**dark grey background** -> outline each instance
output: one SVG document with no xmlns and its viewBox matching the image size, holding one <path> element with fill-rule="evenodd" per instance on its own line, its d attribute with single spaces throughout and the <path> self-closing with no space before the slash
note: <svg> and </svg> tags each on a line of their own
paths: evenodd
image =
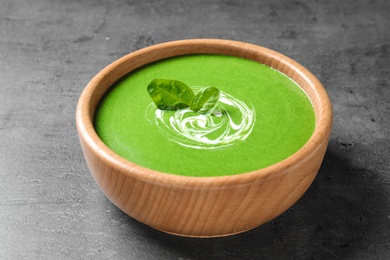
<svg viewBox="0 0 390 260">
<path fill-rule="evenodd" d="M 293 259 L 385 259 L 390 256 L 390 144 L 389 139 L 390 115 L 390 0 L 308 1 L 227 1 L 222 0 L 210 1 L 97 1 L 1 0 L 0 5 L 0 258 L 6 259 Z M 75 124 L 75 109 L 79 95 L 88 82 L 99 70 L 125 54 L 153 44 L 188 38 L 222 38 L 254 43 L 280 52 L 298 61 L 318 77 L 330 95 L 334 110 L 334 128 L 322 167 L 312 186 L 299 202 L 281 216 L 258 228 L 236 236 L 216 239 L 191 239 L 172 236 L 151 229 L 125 215 L 109 202 L 99 190 L 87 169 L 78 140 Z"/>
</svg>

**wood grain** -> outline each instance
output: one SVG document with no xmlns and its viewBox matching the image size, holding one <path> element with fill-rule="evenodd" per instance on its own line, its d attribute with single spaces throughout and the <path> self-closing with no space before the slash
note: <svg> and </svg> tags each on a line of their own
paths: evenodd
<svg viewBox="0 0 390 260">
<path fill-rule="evenodd" d="M 258 226 L 278 216 L 294 204 L 305 192 L 316 176 L 328 144 L 332 123 L 332 110 L 330 101 L 321 83 L 307 70 L 296 62 L 281 54 L 265 48 L 251 44 L 226 40 L 201 39 L 170 42 L 149 47 L 129 54 L 111 64 L 98 73 L 85 88 L 79 100 L 76 113 L 76 121 L 81 145 L 89 168 L 95 180 L 105 194 L 116 206 L 135 219 L 158 230 L 182 236 L 201 237 L 225 236 L 245 231 Z M 316 119 L 316 128 L 310 140 L 297 152 L 281 162 L 257 171 L 225 177 L 187 177 L 157 172 L 134 164 L 117 155 L 100 140 L 93 127 L 93 117 L 96 106 L 102 96 L 114 82 L 132 70 L 151 62 L 173 56 L 198 53 L 222 54 L 242 57 L 263 63 L 280 71 L 298 83 L 310 98 L 314 108 Z"/>
</svg>

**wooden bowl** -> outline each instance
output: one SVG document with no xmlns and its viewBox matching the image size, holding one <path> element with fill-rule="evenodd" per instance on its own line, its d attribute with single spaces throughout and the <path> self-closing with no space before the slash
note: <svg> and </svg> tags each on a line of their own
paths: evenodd
<svg viewBox="0 0 390 260">
<path fill-rule="evenodd" d="M 298 63 L 279 53 L 256 45 L 228 40 L 197 39 L 170 42 L 148 47 L 129 54 L 112 63 L 101 71 L 91 80 L 82 93 L 77 106 L 76 118 L 78 133 L 87 164 L 95 180 L 107 197 L 119 208 L 133 218 L 156 229 L 173 234 L 192 237 L 210 237 L 225 236 L 242 232 L 253 228 L 273 219 L 288 209 L 301 197 L 311 184 L 319 169 L 329 140 L 332 122 L 332 108 L 327 94 L 320 82 L 307 70 Z M 241 57 L 265 64 L 283 73 L 298 83 L 307 94 L 313 105 L 316 118 L 316 125 L 313 135 L 301 149 L 286 159 L 268 167 L 251 172 L 236 175 L 219 177 L 186 177 L 154 171 L 135 164 L 117 155 L 101 141 L 94 129 L 93 122 L 94 112 L 99 101 L 112 84 L 129 72 L 141 66 L 164 58 L 187 54 L 221 54 Z"/>
</svg>

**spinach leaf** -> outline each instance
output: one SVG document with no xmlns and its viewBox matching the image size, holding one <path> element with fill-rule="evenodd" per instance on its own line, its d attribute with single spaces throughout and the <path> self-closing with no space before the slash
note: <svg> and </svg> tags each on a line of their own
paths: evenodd
<svg viewBox="0 0 390 260">
<path fill-rule="evenodd" d="M 158 79 L 154 79 L 149 83 L 147 87 L 147 91 L 158 108 L 162 110 L 176 110 L 184 108 L 189 107 L 194 97 L 194 93 L 191 88 L 182 82 L 176 80 Z"/>
<path fill-rule="evenodd" d="M 213 87 L 209 87 L 200 91 L 194 98 L 190 106 L 190 109 L 200 113 L 203 114 L 211 114 L 217 105 L 220 96 L 220 92 L 217 88 Z"/>
</svg>

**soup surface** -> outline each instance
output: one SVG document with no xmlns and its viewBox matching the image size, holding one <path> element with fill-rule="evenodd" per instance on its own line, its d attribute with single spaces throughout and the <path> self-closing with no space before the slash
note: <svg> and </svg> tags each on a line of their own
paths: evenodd
<svg viewBox="0 0 390 260">
<path fill-rule="evenodd" d="M 276 163 L 290 156 L 301 148 L 312 135 L 315 125 L 315 116 L 311 102 L 301 88 L 293 81 L 279 72 L 267 66 L 245 59 L 231 56 L 198 54 L 174 57 L 153 63 L 131 72 L 111 87 L 100 102 L 95 113 L 94 124 L 97 133 L 104 143 L 116 153 L 128 160 L 144 167 L 168 173 L 189 176 L 223 176 L 243 173 L 263 168 Z M 157 109 L 147 91 L 147 86 L 150 81 L 157 78 L 179 80 L 191 87 L 195 93 L 206 87 L 213 86 L 222 91 L 216 111 L 210 115 L 204 115 L 185 109 L 174 111 L 165 111 Z"/>
</svg>

